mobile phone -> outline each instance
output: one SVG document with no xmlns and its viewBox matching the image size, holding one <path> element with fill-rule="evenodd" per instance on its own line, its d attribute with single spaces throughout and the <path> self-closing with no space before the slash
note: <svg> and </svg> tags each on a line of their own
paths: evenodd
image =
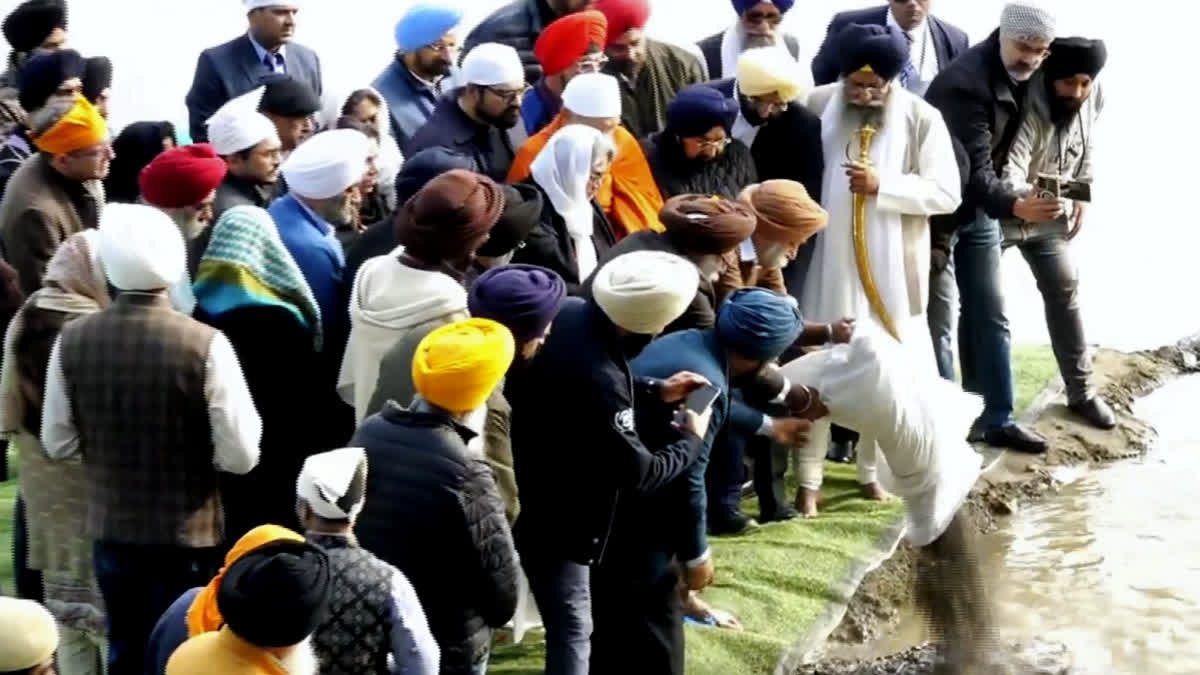
<svg viewBox="0 0 1200 675">
<path fill-rule="evenodd" d="M 720 389 L 710 384 L 707 384 L 689 394 L 685 402 L 685 407 L 697 414 L 702 414 L 710 408 L 720 394 Z"/>
</svg>

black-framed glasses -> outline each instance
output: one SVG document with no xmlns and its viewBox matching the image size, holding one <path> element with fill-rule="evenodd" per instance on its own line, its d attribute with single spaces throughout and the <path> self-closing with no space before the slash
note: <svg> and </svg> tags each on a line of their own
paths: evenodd
<svg viewBox="0 0 1200 675">
<path fill-rule="evenodd" d="M 532 88 L 527 84 L 518 89 L 498 89 L 493 86 L 485 86 L 484 88 L 500 99 L 506 104 L 511 105 L 521 100 L 524 96 Z"/>
</svg>

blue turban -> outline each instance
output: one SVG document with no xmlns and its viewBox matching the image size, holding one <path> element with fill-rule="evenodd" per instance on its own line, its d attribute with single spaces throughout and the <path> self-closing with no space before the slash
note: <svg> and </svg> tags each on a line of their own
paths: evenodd
<svg viewBox="0 0 1200 675">
<path fill-rule="evenodd" d="M 733 293 L 720 308 L 716 324 L 717 336 L 722 345 L 741 356 L 758 361 L 769 361 L 778 357 L 798 339 L 803 329 L 802 316 L 793 299 L 762 288 L 744 288 Z"/>
<path fill-rule="evenodd" d="M 420 2 L 412 7 L 397 24 L 395 30 L 396 43 L 401 52 L 410 52 L 438 41 L 443 35 L 461 22 L 463 15 L 461 9 L 448 2 Z"/>
<path fill-rule="evenodd" d="M 767 0 L 732 0 L 733 7 L 739 16 L 745 13 L 749 9 Z M 789 11 L 794 4 L 795 0 L 768 0 L 778 8 L 781 13 L 785 13 Z"/>
<path fill-rule="evenodd" d="M 43 107 L 67 80 L 84 77 L 86 61 L 79 53 L 73 50 L 65 49 L 38 54 L 25 63 L 18 75 L 17 82 L 19 103 L 25 111 L 32 112 Z"/>
<path fill-rule="evenodd" d="M 562 278 L 551 270 L 531 265 L 513 264 L 493 268 L 481 275 L 470 288 L 468 299 L 468 308 L 472 317 L 492 319 L 510 329 L 519 345 L 543 336 L 560 309 L 566 295 L 566 287 Z"/>
<path fill-rule="evenodd" d="M 687 86 L 680 91 L 667 107 L 666 114 L 667 120 L 666 129 L 669 133 L 682 137 L 695 137 L 702 136 L 715 127 L 719 126 L 724 128 L 727 134 L 731 134 L 731 129 L 737 117 L 739 106 L 735 100 L 726 97 L 714 88 L 700 84 Z"/>
<path fill-rule="evenodd" d="M 899 30 L 877 25 L 849 24 L 835 38 L 836 50 L 842 75 L 848 75 L 868 65 L 878 75 L 885 80 L 892 80 L 902 72 L 910 57 L 910 46 L 908 40 Z"/>
</svg>

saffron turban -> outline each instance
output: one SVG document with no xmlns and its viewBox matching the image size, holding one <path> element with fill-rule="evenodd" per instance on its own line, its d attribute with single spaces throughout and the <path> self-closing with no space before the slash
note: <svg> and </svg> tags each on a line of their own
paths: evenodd
<svg viewBox="0 0 1200 675">
<path fill-rule="evenodd" d="M 1079 37 L 1065 37 L 1056 39 L 1050 47 L 1050 54 L 1041 67 L 1049 80 L 1070 78 L 1083 73 L 1095 79 L 1105 65 L 1107 60 L 1107 51 L 1105 43 L 1101 40 L 1095 40 Z"/>
<path fill-rule="evenodd" d="M 775 5 L 781 13 L 785 13 L 791 9 L 796 0 L 732 0 L 733 7 L 739 16 L 743 14 L 748 10 L 763 2 L 768 1 Z"/>
<path fill-rule="evenodd" d="M 660 220 L 663 224 L 667 235 L 676 246 L 685 253 L 721 255 L 733 249 L 755 231 L 756 219 L 755 214 L 746 204 L 716 196 L 685 194 L 673 197 L 667 201 L 660 213 Z"/>
<path fill-rule="evenodd" d="M 524 243 L 531 231 L 539 224 L 544 205 L 542 194 L 536 187 L 528 184 L 501 185 L 504 196 L 504 207 L 495 225 L 490 231 L 488 239 L 478 247 L 477 256 L 500 257 L 512 252 Z"/>
<path fill-rule="evenodd" d="M 367 160 L 370 148 L 368 138 L 359 131 L 348 129 L 336 129 L 319 133 L 297 147 L 283 164 L 281 169 L 290 190 L 301 197 L 318 200 L 333 198 L 362 181 L 367 169 Z"/>
<path fill-rule="evenodd" d="M 431 180 L 402 207 L 396 218 L 396 233 L 398 242 L 404 246 L 408 253 L 421 260 L 431 262 L 461 259 L 476 251 L 486 239 L 502 213 L 506 203 L 504 193 L 500 186 L 486 176 L 456 168 Z"/>
<path fill-rule="evenodd" d="M 305 540 L 301 535 L 286 528 L 274 525 L 262 525 L 251 530 L 241 537 L 225 555 L 223 566 L 216 575 L 199 593 L 194 599 L 188 610 L 186 617 L 189 638 L 205 633 L 218 630 L 225 622 L 217 602 L 218 591 L 229 568 L 247 554 L 261 547 L 275 542 L 286 541 L 301 543 Z"/>
<path fill-rule="evenodd" d="M 265 92 L 265 87 L 260 87 L 230 100 L 217 110 L 206 122 L 209 140 L 218 155 L 227 156 L 252 148 L 265 141 L 269 141 L 276 146 L 280 143 L 276 128 L 271 120 L 257 110 Z"/>
<path fill-rule="evenodd" d="M 482 406 L 510 367 L 515 354 L 515 341 L 510 330 L 496 321 L 480 318 L 472 318 L 441 327 L 428 334 L 418 345 L 412 364 L 412 378 L 417 391 L 432 404 L 456 414 L 472 411 Z"/>
<path fill-rule="evenodd" d="M 1039 40 L 1052 41 L 1056 36 L 1056 19 L 1050 12 L 1037 4 L 1025 2 L 1010 2 L 1003 8 L 1000 23 L 1000 35 L 1004 38 L 1022 40 Z"/>
<path fill-rule="evenodd" d="M 722 344 L 743 357 L 758 361 L 769 361 L 778 357 L 798 339 L 803 329 L 803 319 L 794 299 L 766 289 L 754 287 L 736 290 L 722 305 L 717 316 L 716 332 Z"/>
<path fill-rule="evenodd" d="M 630 30 L 643 29 L 649 20 L 651 9 L 649 0 L 597 0 L 594 6 L 595 10 L 604 14 L 607 20 L 607 36 L 604 46 L 609 46 Z"/>
<path fill-rule="evenodd" d="M 468 52 L 462 62 L 463 81 L 468 84 L 483 86 L 490 86 L 525 82 L 525 72 L 520 57 L 515 49 L 509 46 L 493 42 L 479 44 Z"/>
<path fill-rule="evenodd" d="M 566 295 L 565 282 L 556 272 L 533 265 L 513 264 L 492 268 L 480 276 L 471 287 L 468 298 L 468 308 L 472 317 L 491 319 L 509 328 L 518 344 L 523 344 L 543 336 L 560 309 Z"/>
<path fill-rule="evenodd" d="M 563 107 L 577 115 L 593 118 L 620 118 L 622 110 L 621 95 L 619 84 L 615 77 L 601 73 L 583 73 L 572 78 L 565 88 L 562 95 Z"/>
<path fill-rule="evenodd" d="M 910 59 L 910 46 L 907 39 L 901 31 L 892 28 L 876 25 L 848 24 L 835 38 L 841 74 L 847 75 L 868 67 L 881 78 L 890 81 L 899 75 Z"/>
<path fill-rule="evenodd" d="M 321 108 L 321 100 L 307 83 L 286 75 L 275 74 L 264 77 L 262 81 L 265 89 L 259 104 L 261 112 L 289 118 L 303 118 L 316 114 Z"/>
<path fill-rule="evenodd" d="M 23 672 L 50 662 L 58 646 L 59 637 L 55 618 L 43 607 L 35 601 L 0 596 L 0 672 L 11 673 Z"/>
<path fill-rule="evenodd" d="M 2 32 L 15 52 L 30 52 L 42 45 L 55 29 L 67 27 L 67 9 L 65 0 L 28 0 L 18 5 L 3 21 Z"/>
<path fill-rule="evenodd" d="M 666 130 L 675 135 L 682 137 L 701 137 L 715 127 L 723 127 L 728 135 L 738 115 L 739 107 L 737 102 L 727 98 L 717 90 L 702 84 L 688 86 L 682 89 L 668 105 L 666 113 L 667 121 Z"/>
<path fill-rule="evenodd" d="M 632 333 L 643 335 L 658 335 L 668 325 L 680 317 L 697 294 L 699 286 L 699 272 L 695 264 L 679 256 L 659 251 L 636 251 L 616 257 L 598 270 L 594 278 L 592 289 L 593 299 L 609 319 L 619 327 Z"/>
<path fill-rule="evenodd" d="M 803 79 L 799 63 L 785 50 L 772 47 L 761 47 L 745 50 L 739 58 L 737 68 L 737 86 L 740 93 L 746 96 L 755 97 L 776 94 L 785 102 L 792 101 L 801 96 Z"/>
<path fill-rule="evenodd" d="M 257 646 L 271 648 L 292 646 L 304 642 L 326 618 L 332 578 L 330 563 L 326 554 L 315 546 L 303 542 L 277 541 L 251 551 L 229 566 L 219 586 L 217 604 L 228 628 L 239 637 Z"/>
<path fill-rule="evenodd" d="M 828 213 L 810 197 L 805 187 L 799 182 L 779 179 L 748 186 L 739 197 L 739 201 L 748 206 L 757 218 L 754 237 L 763 241 L 795 245 L 802 244 L 817 232 L 825 228 L 828 221 Z"/>
<path fill-rule="evenodd" d="M 82 80 L 82 93 L 90 101 L 94 103 L 106 90 L 111 88 L 113 77 L 113 62 L 107 57 L 99 56 L 86 59 Z"/>
<path fill-rule="evenodd" d="M 452 0 L 432 1 L 426 0 L 413 5 L 395 25 L 395 39 L 400 52 L 411 52 L 437 42 L 448 32 L 460 24 L 463 15 L 461 8 Z"/>
<path fill-rule="evenodd" d="M 363 448 L 342 448 L 309 456 L 305 461 L 297 480 L 296 493 L 318 517 L 333 521 L 353 521 L 361 511 L 365 503 L 367 457 Z"/>
<path fill-rule="evenodd" d="M 65 154 L 98 145 L 106 140 L 108 135 L 107 123 L 92 104 L 81 95 L 77 95 L 73 107 L 52 127 L 33 140 L 35 145 L 39 150 L 54 155 Z"/>
<path fill-rule="evenodd" d="M 586 54 L 592 45 L 601 51 L 605 46 L 607 31 L 607 21 L 604 14 L 594 10 L 587 10 L 566 15 L 550 23 L 536 40 L 533 50 L 535 56 L 542 65 L 546 76 L 557 75 L 565 71 Z"/>
<path fill-rule="evenodd" d="M 17 80 L 19 102 L 25 111 L 32 112 L 44 106 L 49 98 L 57 92 L 65 81 L 83 77 L 87 61 L 75 50 L 64 49 L 35 55 L 26 62 L 19 72 Z"/>
<path fill-rule="evenodd" d="M 227 172 L 227 164 L 207 142 L 173 148 L 158 155 L 139 173 L 139 188 L 142 196 L 148 204 L 161 208 L 184 208 L 198 205 L 221 183 Z"/>
</svg>

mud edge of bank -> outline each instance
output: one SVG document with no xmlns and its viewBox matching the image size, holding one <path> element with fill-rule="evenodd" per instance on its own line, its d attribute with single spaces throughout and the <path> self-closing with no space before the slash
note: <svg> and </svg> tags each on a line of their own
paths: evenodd
<svg viewBox="0 0 1200 675">
<path fill-rule="evenodd" d="M 1097 390 L 1111 404 L 1119 419 L 1116 429 L 1102 432 L 1082 424 L 1057 398 L 1034 413 L 1034 428 L 1048 438 L 1051 450 L 1039 457 L 1007 453 L 979 479 L 964 508 L 971 522 L 982 534 L 993 531 L 1021 508 L 1055 493 L 1062 485 L 1052 476 L 1055 468 L 1073 466 L 1100 466 L 1119 460 L 1141 456 L 1151 448 L 1156 436 L 1153 429 L 1134 415 L 1133 404 L 1175 376 L 1200 371 L 1200 335 L 1171 346 L 1131 354 L 1107 349 L 1098 350 L 1093 363 Z M 876 639 L 894 625 L 904 610 L 911 606 L 916 554 L 906 542 L 901 542 L 893 556 L 866 576 L 848 604 L 844 618 L 827 640 L 834 644 L 860 644 Z M 843 672 L 835 667 L 827 672 Z"/>
</svg>

